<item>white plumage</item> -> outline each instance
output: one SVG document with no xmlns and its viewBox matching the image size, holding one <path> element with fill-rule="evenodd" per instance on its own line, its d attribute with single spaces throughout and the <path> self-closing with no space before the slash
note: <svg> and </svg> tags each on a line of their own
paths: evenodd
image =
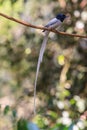
<svg viewBox="0 0 87 130">
<path fill-rule="evenodd" d="M 36 76 L 35 80 L 34 93 L 34 115 L 36 112 L 36 106 L 35 102 L 36 96 L 36 91 L 37 79 L 39 71 L 40 65 L 42 61 L 44 52 L 46 47 L 47 41 L 48 39 L 49 31 L 45 30 L 47 31 L 43 30 L 44 34 L 45 34 L 44 37 L 41 47 L 39 56 L 37 65 Z M 48 23 L 45 27 L 52 29 L 54 29 L 61 26 L 61 24 L 66 17 L 66 16 L 62 14 L 58 14 L 56 18 L 54 18 L 48 22 Z"/>
</svg>

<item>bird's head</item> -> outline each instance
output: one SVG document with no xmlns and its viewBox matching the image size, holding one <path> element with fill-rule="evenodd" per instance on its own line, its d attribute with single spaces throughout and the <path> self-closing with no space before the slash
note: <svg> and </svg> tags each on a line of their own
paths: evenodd
<svg viewBox="0 0 87 130">
<path fill-rule="evenodd" d="M 58 19 L 62 22 L 64 21 L 64 19 L 68 17 L 69 16 L 67 16 L 63 14 L 59 14 L 55 17 Z"/>
</svg>

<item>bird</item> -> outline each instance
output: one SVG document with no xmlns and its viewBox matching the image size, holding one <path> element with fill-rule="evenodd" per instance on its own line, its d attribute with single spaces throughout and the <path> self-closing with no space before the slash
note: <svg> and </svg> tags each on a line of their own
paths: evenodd
<svg viewBox="0 0 87 130">
<path fill-rule="evenodd" d="M 41 47 L 38 60 L 36 72 L 35 82 L 34 89 L 34 114 L 36 114 L 36 105 L 35 101 L 36 97 L 36 92 L 37 80 L 40 67 L 40 65 L 43 59 L 43 55 L 45 50 L 48 38 L 48 34 L 49 36 L 50 31 L 46 30 L 43 30 L 44 34 L 44 37 Z M 64 15 L 66 14 L 59 13 L 58 15 L 57 13 L 57 16 L 48 22 L 45 26 L 46 27 L 50 29 L 55 29 L 61 26 L 63 22 L 68 16 Z"/>
</svg>

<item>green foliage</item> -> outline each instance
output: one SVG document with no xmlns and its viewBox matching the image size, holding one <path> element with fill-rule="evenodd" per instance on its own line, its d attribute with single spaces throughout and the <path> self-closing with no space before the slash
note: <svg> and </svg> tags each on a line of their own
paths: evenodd
<svg viewBox="0 0 87 130">
<path fill-rule="evenodd" d="M 5 115 L 9 112 L 10 108 L 8 105 L 4 108 L 4 113 Z"/>
<path fill-rule="evenodd" d="M 12 111 L 12 115 L 15 119 L 17 116 L 17 112 L 14 108 Z"/>
<path fill-rule="evenodd" d="M 17 130 L 28 130 L 27 126 L 28 122 L 24 119 L 20 119 L 17 123 Z"/>
<path fill-rule="evenodd" d="M 24 119 L 20 119 L 17 123 L 17 130 L 39 130 L 37 126 L 36 125 L 32 123 L 28 123 L 28 121 Z"/>
<path fill-rule="evenodd" d="M 68 127 L 62 124 L 58 124 L 60 123 L 57 124 L 52 128 L 48 130 L 68 130 Z"/>
<path fill-rule="evenodd" d="M 10 0 L 11 2 L 11 4 L 13 4 L 19 0 Z"/>
</svg>

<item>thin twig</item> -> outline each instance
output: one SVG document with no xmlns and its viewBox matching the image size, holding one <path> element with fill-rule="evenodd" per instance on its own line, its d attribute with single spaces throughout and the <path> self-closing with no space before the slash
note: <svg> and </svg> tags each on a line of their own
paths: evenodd
<svg viewBox="0 0 87 130">
<path fill-rule="evenodd" d="M 71 34 L 63 32 L 58 32 L 60 31 L 50 29 L 45 27 L 37 26 L 31 24 L 24 21 L 19 20 L 15 18 L 14 18 L 2 13 L 0 13 L 0 17 L 1 16 L 12 21 L 16 22 L 25 26 L 38 29 L 51 31 L 52 32 L 63 35 L 75 37 L 86 38 L 87 38 L 87 36 L 83 36 L 78 34 Z"/>
</svg>

